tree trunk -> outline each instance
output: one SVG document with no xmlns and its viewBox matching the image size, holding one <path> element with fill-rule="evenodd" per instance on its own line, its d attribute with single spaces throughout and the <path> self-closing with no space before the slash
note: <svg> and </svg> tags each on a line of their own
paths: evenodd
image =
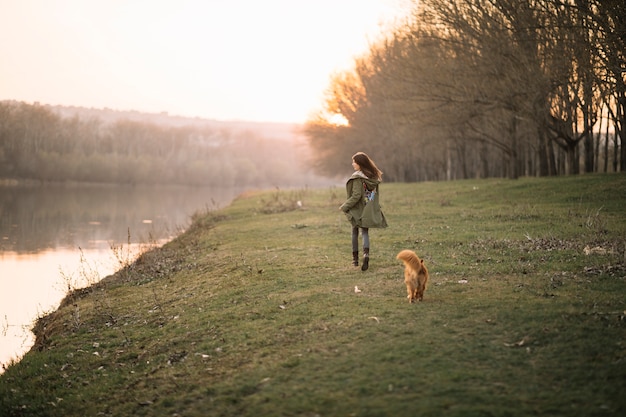
<svg viewBox="0 0 626 417">
<path fill-rule="evenodd" d="M 619 136 L 621 149 L 620 150 L 620 172 L 626 172 L 626 105 L 626 92 L 622 92 L 618 98 L 617 120 L 615 124 L 616 132 Z"/>
<path fill-rule="evenodd" d="M 585 159 L 584 168 L 586 173 L 590 173 L 594 172 L 595 168 L 594 159 L 594 136 L 592 131 L 588 129 L 586 136 L 584 140 L 584 147 Z"/>
<path fill-rule="evenodd" d="M 569 145 L 566 150 L 567 156 L 567 160 L 566 175 L 576 175 L 580 173 L 580 165 L 579 160 L 578 145 Z"/>
</svg>

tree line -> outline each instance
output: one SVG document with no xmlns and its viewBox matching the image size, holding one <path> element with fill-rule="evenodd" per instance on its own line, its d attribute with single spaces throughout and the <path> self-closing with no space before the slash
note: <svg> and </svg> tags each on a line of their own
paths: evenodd
<svg viewBox="0 0 626 417">
<path fill-rule="evenodd" d="M 335 74 L 331 80 L 322 110 L 306 123 L 305 132 L 316 157 L 316 170 L 329 175 L 344 172 L 351 155 L 359 150 L 369 152 L 383 170 L 388 181 L 414 181 L 482 177 L 542 176 L 596 172 L 626 171 L 626 5 L 623 0 L 413 0 L 410 14 L 371 45 L 367 53 L 356 59 L 352 69 Z"/>
<path fill-rule="evenodd" d="M 169 184 L 229 187 L 303 186 L 316 181 L 316 177 L 301 164 L 305 153 L 305 145 L 290 125 L 285 125 L 281 137 L 265 136 L 261 127 L 257 130 L 220 128 L 217 123 L 157 123 L 120 117 L 106 121 L 96 117 L 80 117 L 77 113 L 70 117 L 63 117 L 48 106 L 11 101 L 0 102 L 0 179 L 34 180 L 44 182 L 80 182 L 134 184 Z M 270 132 L 280 133 L 275 124 L 270 126 Z"/>
</svg>

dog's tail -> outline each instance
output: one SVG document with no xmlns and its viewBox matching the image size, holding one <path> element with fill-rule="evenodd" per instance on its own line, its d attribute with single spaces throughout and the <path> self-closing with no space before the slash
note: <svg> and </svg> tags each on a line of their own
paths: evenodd
<svg viewBox="0 0 626 417">
<path fill-rule="evenodd" d="M 413 270 L 418 271 L 423 267 L 423 261 L 411 250 L 406 249 L 401 251 L 397 254 L 396 258 L 403 261 L 406 265 L 410 266 Z"/>
</svg>

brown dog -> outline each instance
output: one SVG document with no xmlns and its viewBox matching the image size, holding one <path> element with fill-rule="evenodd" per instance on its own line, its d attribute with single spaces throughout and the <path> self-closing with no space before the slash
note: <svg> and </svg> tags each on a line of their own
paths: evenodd
<svg viewBox="0 0 626 417">
<path fill-rule="evenodd" d="M 398 253 L 396 258 L 403 261 L 405 269 L 404 272 L 405 282 L 407 290 L 409 302 L 412 303 L 416 300 L 421 301 L 423 300 L 423 295 L 429 278 L 429 274 L 423 260 L 418 257 L 415 252 L 408 250 L 403 250 Z"/>
</svg>

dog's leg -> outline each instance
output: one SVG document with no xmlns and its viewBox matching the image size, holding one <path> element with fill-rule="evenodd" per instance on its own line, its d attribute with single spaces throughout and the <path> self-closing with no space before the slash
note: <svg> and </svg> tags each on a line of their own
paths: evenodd
<svg viewBox="0 0 626 417">
<path fill-rule="evenodd" d="M 423 299 L 423 295 L 425 287 L 425 285 L 420 283 L 418 286 L 416 293 L 416 298 L 419 300 L 417 301 L 422 301 Z"/>
</svg>

